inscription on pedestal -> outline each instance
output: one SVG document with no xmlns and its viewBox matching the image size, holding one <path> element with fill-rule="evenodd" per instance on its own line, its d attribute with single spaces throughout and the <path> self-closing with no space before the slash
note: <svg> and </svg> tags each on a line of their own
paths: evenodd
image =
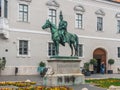
<svg viewBox="0 0 120 90">
<path fill-rule="evenodd" d="M 73 73 L 71 74 L 76 73 L 80 73 L 80 62 L 81 60 L 76 59 L 78 60 L 74 59 L 65 59 L 59 60 L 51 59 L 53 60 L 48 60 L 48 64 L 51 66 L 52 66 L 53 69 L 55 74 L 68 74 Z"/>
<path fill-rule="evenodd" d="M 61 74 L 74 73 L 79 73 L 80 72 L 79 69 L 79 64 L 77 63 L 66 63 L 62 64 L 64 63 L 61 63 L 57 64 L 57 74 L 60 73 L 60 74 L 63 73 Z"/>
</svg>

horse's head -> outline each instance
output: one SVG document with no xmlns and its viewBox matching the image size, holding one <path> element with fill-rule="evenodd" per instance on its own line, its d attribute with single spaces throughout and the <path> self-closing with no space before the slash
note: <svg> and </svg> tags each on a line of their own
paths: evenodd
<svg viewBox="0 0 120 90">
<path fill-rule="evenodd" d="M 45 23 L 42 27 L 42 29 L 45 29 L 50 27 L 50 21 L 48 20 L 47 19 Z"/>
</svg>

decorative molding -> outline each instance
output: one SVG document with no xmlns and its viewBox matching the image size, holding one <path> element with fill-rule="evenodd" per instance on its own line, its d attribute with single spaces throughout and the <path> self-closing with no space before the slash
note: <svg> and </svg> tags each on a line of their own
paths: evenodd
<svg viewBox="0 0 120 90">
<path fill-rule="evenodd" d="M 85 10 L 83 6 L 81 5 L 76 5 L 74 8 L 75 11 L 85 12 Z"/>
<path fill-rule="evenodd" d="M 95 14 L 105 16 L 105 12 L 101 9 L 100 9 L 96 11 Z"/>
<path fill-rule="evenodd" d="M 44 31 L 36 31 L 38 30 L 34 31 L 36 30 L 23 29 L 10 28 L 9 27 L 9 31 L 14 32 L 29 33 L 36 34 L 41 34 L 50 35 L 50 32 Z"/>
<path fill-rule="evenodd" d="M 9 28 L 9 31 L 12 32 L 16 32 L 20 33 L 18 32 L 26 33 L 39 34 L 46 35 L 50 35 L 50 32 L 44 31 L 38 31 L 32 30 L 22 29 L 18 29 L 14 28 L 13 30 L 13 28 Z M 83 38 L 92 39 L 105 40 L 115 41 L 119 41 L 120 43 L 120 39 L 116 38 L 112 38 L 98 37 L 90 36 L 78 35 L 79 38 Z"/>
<path fill-rule="evenodd" d="M 57 0 L 50 0 L 45 4 L 49 6 L 59 7 L 60 5 L 59 6 L 58 2 L 55 1 Z"/>
<path fill-rule="evenodd" d="M 116 15 L 116 18 L 120 18 L 120 12 L 119 11 Z"/>
<path fill-rule="evenodd" d="M 18 0 L 20 1 L 31 2 L 33 0 Z"/>
<path fill-rule="evenodd" d="M 120 43 L 120 39 L 118 38 L 110 38 L 102 37 L 98 37 L 90 36 L 78 35 L 79 38 L 83 38 L 92 39 L 101 40 L 105 40 L 109 41 L 107 40 L 112 41 L 119 41 Z"/>
</svg>

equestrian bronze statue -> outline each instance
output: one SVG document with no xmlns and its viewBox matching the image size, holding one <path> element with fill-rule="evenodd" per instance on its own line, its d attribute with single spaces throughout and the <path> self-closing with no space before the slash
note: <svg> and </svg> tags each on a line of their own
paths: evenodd
<svg viewBox="0 0 120 90">
<path fill-rule="evenodd" d="M 60 17 L 59 15 L 60 20 L 58 30 L 57 27 L 55 25 L 48 20 L 47 19 L 45 23 L 42 27 L 42 29 L 50 28 L 51 32 L 52 39 L 54 43 L 56 51 L 56 56 L 60 55 L 59 54 L 59 44 L 63 45 L 64 47 L 66 42 L 67 43 L 68 43 L 71 49 L 71 56 L 73 56 L 73 47 L 75 51 L 74 57 L 75 56 L 79 55 L 78 54 L 78 46 L 79 42 L 78 37 L 76 34 L 72 34 L 68 32 L 67 31 L 67 22 L 63 20 L 62 12 L 60 12 Z"/>
</svg>

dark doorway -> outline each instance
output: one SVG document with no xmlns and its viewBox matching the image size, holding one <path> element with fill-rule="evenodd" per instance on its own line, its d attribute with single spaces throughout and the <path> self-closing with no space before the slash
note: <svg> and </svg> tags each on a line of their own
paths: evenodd
<svg viewBox="0 0 120 90">
<path fill-rule="evenodd" d="M 104 49 L 98 48 L 93 52 L 93 59 L 94 57 L 97 61 L 97 65 L 95 67 L 94 65 L 94 70 L 96 73 L 100 73 L 100 66 L 102 62 L 104 62 L 106 67 L 106 51 Z"/>
<path fill-rule="evenodd" d="M 97 73 L 100 73 L 100 71 L 101 59 L 97 59 L 97 68 L 96 66 L 97 70 Z"/>
</svg>

